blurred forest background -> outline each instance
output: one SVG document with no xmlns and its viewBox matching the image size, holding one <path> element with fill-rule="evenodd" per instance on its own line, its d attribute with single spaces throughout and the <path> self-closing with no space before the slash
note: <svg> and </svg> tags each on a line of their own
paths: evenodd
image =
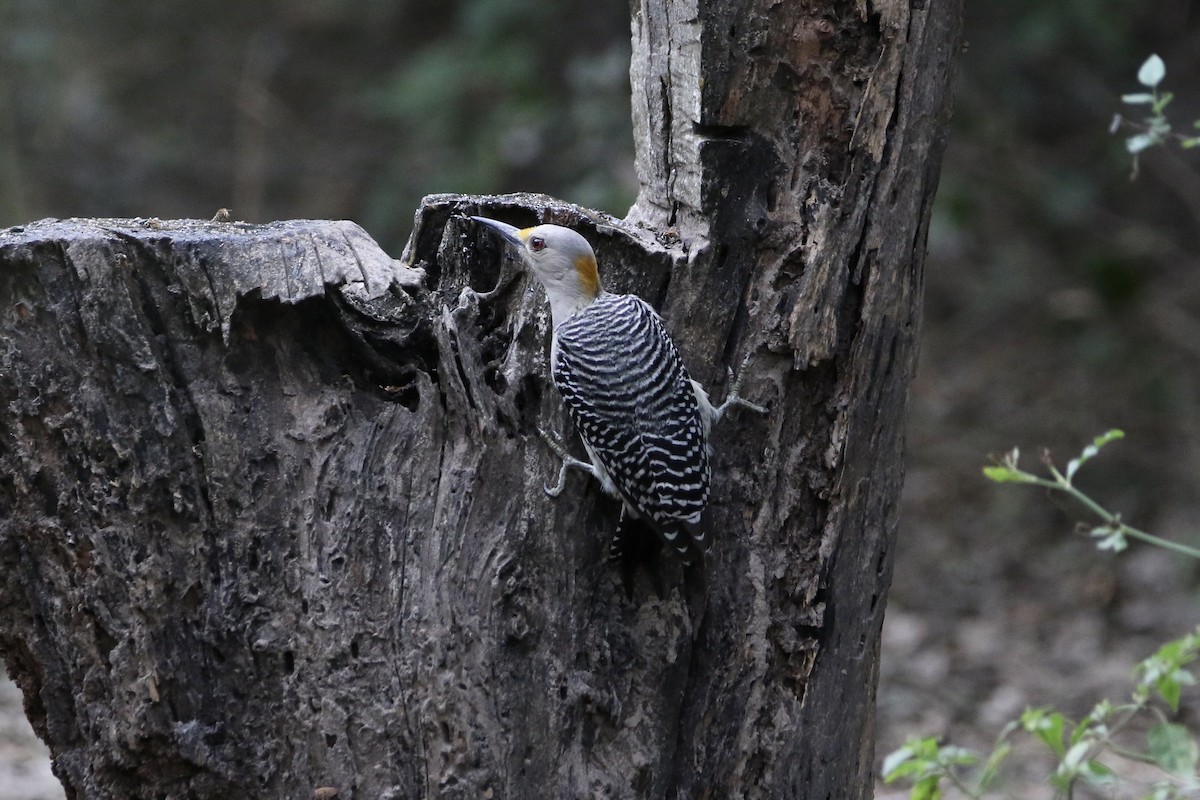
<svg viewBox="0 0 1200 800">
<path fill-rule="evenodd" d="M 1197 624 L 1197 566 L 1136 545 L 1121 556 L 1099 553 L 1073 529 L 1083 512 L 1027 490 L 988 484 L 979 472 L 988 457 L 1020 444 L 1031 466 L 1043 445 L 1063 461 L 1101 431 L 1120 426 L 1128 435 L 1085 468 L 1080 483 L 1142 528 L 1200 545 L 1200 151 L 1148 152 L 1134 182 L 1121 138 L 1107 132 L 1122 93 L 1137 91 L 1136 68 L 1154 51 L 1167 62 L 1165 88 L 1178 94 L 1169 111 L 1182 127 L 1200 116 L 1200 7 L 1184 0 L 976 0 L 969 2 L 953 129 L 930 234 L 921 366 L 911 392 L 907 484 L 879 696 L 880 755 L 915 733 L 944 733 L 958 743 L 987 747 L 1005 721 L 1027 705 L 1054 704 L 1078 714 L 1104 694 L 1120 699 L 1133 661 Z M 629 21 L 626 3 L 447 0 L 439 3 L 369 0 L 182 1 L 0 0 L 0 228 L 50 216 L 211 217 L 220 206 L 249 222 L 298 217 L 358 220 L 388 251 L 399 255 L 420 196 L 434 192 L 542 191 L 622 216 L 635 197 L 628 89 Z M 0 696 L 0 800 L 59 797 L 19 712 L 18 693 L 7 683 Z"/>
</svg>

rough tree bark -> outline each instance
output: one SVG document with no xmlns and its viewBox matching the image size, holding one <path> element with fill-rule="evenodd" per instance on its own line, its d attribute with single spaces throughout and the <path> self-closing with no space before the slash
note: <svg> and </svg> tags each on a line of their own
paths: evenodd
<svg viewBox="0 0 1200 800">
<path fill-rule="evenodd" d="M 903 402 L 915 359 L 925 230 L 945 132 L 949 61 L 957 43 L 960 2 L 792 4 L 770 0 L 635 1 L 633 99 L 641 196 L 625 222 L 538 196 L 427 198 L 403 258 L 394 262 L 352 223 L 222 224 L 51 220 L 0 233 L 0 608 L 0 650 L 70 797 L 302 797 L 337 789 L 337 798 L 484 797 L 869 797 L 872 784 L 872 706 L 901 475 Z M 703 582 L 667 558 L 627 590 L 603 556 L 618 508 L 576 475 L 556 502 L 541 492 L 557 466 L 534 430 L 569 430 L 545 370 L 548 313 L 543 296 L 461 214 L 574 225 L 594 242 L 610 289 L 637 292 L 662 308 L 694 376 L 721 393 L 726 368 L 753 354 L 743 393 L 772 407 L 769 416 L 737 415 L 717 429 L 712 526 L 718 533 Z M 687 604 L 698 585 L 707 601 L 703 616 Z"/>
</svg>

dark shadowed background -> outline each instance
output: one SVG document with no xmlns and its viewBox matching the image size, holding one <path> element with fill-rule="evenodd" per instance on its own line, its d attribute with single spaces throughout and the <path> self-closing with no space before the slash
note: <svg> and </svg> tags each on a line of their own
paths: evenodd
<svg viewBox="0 0 1200 800">
<path fill-rule="evenodd" d="M 1073 527 L 1083 512 L 1036 492 L 988 484 L 979 472 L 987 457 L 1019 444 L 1031 466 L 1043 446 L 1064 461 L 1094 435 L 1116 426 L 1128 433 L 1081 473 L 1083 486 L 1141 527 L 1199 545 L 1200 536 L 1200 150 L 1148 153 L 1134 182 L 1121 139 L 1106 132 L 1122 93 L 1137 91 L 1136 69 L 1152 51 L 1165 59 L 1172 116 L 1183 126 L 1200 117 L 1200 8 L 1181 0 L 1133 4 L 1119 0 L 979 0 L 969 3 L 953 130 L 930 234 L 921 366 L 911 392 L 908 479 L 879 696 L 880 754 L 914 733 L 943 734 L 960 743 L 983 746 L 1024 706 L 1054 703 L 1077 714 L 1105 694 L 1120 697 L 1133 661 L 1197 624 L 1197 565 L 1138 546 L 1119 556 L 1098 553 Z M 436 192 L 542 191 L 622 216 L 634 198 L 628 78 L 629 24 L 626 3 L 471 0 L 436 3 L 329 0 L 205 3 L 0 0 L 0 228 L 50 216 L 211 217 L 220 206 L 251 222 L 297 217 L 353 218 L 398 256 L 421 195 Z M 0 800 L 55 797 L 42 756 L 19 719 L 18 693 L 6 682 L 0 692 Z"/>
</svg>

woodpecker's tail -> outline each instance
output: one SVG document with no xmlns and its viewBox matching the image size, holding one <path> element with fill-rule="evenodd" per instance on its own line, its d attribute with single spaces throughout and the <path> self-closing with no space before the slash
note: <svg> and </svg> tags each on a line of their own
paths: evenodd
<svg viewBox="0 0 1200 800">
<path fill-rule="evenodd" d="M 661 559 L 662 543 L 652 529 L 641 520 L 623 509 L 609 548 L 608 562 L 617 568 L 627 597 L 632 600 L 634 593 L 634 585 L 637 573 L 641 569 L 645 570 L 653 586 L 656 596 L 662 599 L 663 591 L 659 566 Z"/>
<path fill-rule="evenodd" d="M 617 566 L 627 598 L 631 600 L 635 597 L 634 586 L 638 570 L 644 569 L 659 600 L 664 598 L 662 572 L 659 567 L 666 537 L 657 529 L 623 510 L 609 550 L 609 563 Z M 704 560 L 705 551 L 700 548 L 700 541 L 707 541 L 707 537 L 696 537 L 694 528 L 681 526 L 675 540 L 684 542 L 683 549 L 670 546 L 684 566 L 683 585 L 692 625 L 693 640 L 700 636 L 707 603 L 707 582 Z"/>
<path fill-rule="evenodd" d="M 666 526 L 654 525 L 623 510 L 610 546 L 608 559 L 610 563 L 643 562 L 650 560 L 651 555 L 656 557 L 663 544 L 686 566 L 702 565 L 709 541 L 704 524 L 695 526 L 679 522 Z"/>
</svg>

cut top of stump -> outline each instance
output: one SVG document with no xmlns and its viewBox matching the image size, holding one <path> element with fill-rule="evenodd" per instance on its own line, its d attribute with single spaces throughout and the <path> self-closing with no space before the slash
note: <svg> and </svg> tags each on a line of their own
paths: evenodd
<svg viewBox="0 0 1200 800">
<path fill-rule="evenodd" d="M 48 247 L 63 252 L 82 280 L 103 281 L 111 271 L 146 263 L 136 255 L 143 250 L 153 254 L 153 261 L 172 263 L 189 294 L 207 296 L 216 315 L 211 320 L 227 337 L 230 320 L 239 297 L 251 294 L 292 304 L 324 293 L 327 286 L 338 286 L 343 293 L 368 301 L 386 294 L 395 285 L 413 289 L 424 283 L 424 270 L 407 267 L 389 256 L 358 224 L 349 221 L 291 220 L 263 224 L 137 218 L 133 219 L 48 219 L 0 230 L 0 250 L 5 261 L 39 261 L 39 252 Z"/>
</svg>

